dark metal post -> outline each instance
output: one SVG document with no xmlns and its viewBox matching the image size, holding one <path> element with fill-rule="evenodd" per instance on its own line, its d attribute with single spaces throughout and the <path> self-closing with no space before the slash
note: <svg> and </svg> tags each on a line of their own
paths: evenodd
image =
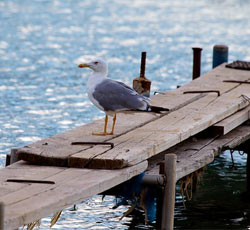
<svg viewBox="0 0 250 230">
<path fill-rule="evenodd" d="M 149 97 L 150 95 L 150 93 L 151 81 L 149 80 L 145 77 L 146 59 L 146 52 L 142 52 L 141 56 L 141 60 L 140 75 L 139 77 L 134 79 L 133 82 L 133 89 L 138 93 L 141 95 Z"/>
<path fill-rule="evenodd" d="M 10 154 L 6 154 L 6 156 L 5 167 L 9 166 L 10 165 L 10 161 L 11 157 Z"/>
<path fill-rule="evenodd" d="M 195 47 L 191 48 L 193 49 L 193 80 L 199 77 L 200 76 L 201 68 L 201 54 L 202 48 Z"/>
<path fill-rule="evenodd" d="M 229 50 L 228 46 L 224 45 L 215 45 L 213 48 L 213 63 L 212 67 L 214 68 L 221 64 L 225 62 L 228 62 L 228 50 Z"/>
</svg>

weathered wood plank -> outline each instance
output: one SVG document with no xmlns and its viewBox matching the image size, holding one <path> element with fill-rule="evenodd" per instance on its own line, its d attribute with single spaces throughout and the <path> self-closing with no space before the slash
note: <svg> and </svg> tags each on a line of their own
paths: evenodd
<svg viewBox="0 0 250 230">
<path fill-rule="evenodd" d="M 250 139 L 250 126 L 246 125 L 243 125 L 238 127 L 229 133 L 224 136 L 209 136 L 205 137 L 200 135 L 192 137 L 183 142 L 178 144 L 163 152 L 149 159 L 149 167 L 147 171 L 148 174 L 158 174 L 159 170 L 159 166 L 157 165 L 161 160 L 163 163 L 165 154 L 172 153 L 174 152 L 177 156 L 177 161 L 176 176 L 177 180 L 178 180 L 187 175 L 205 166 L 213 161 L 215 157 L 227 149 L 234 148 L 239 145 Z"/>
<path fill-rule="evenodd" d="M 37 179 L 37 180 L 41 179 L 45 179 L 52 174 L 56 174 L 64 170 L 63 168 L 59 167 L 52 167 L 54 168 L 48 167 L 41 167 L 39 170 L 39 175 L 37 172 L 37 167 L 39 166 L 34 166 L 26 164 L 21 161 L 19 162 L 11 165 L 5 168 L 5 170 L 1 170 L 0 177 L 0 197 L 2 197 L 18 190 L 18 191 L 27 186 L 27 184 L 23 183 L 10 183 L 5 181 L 8 179 Z"/>
<path fill-rule="evenodd" d="M 104 119 L 99 120 L 58 135 L 39 141 L 35 143 L 18 149 L 18 154 L 20 159 L 32 162 L 34 163 L 39 162 L 40 165 L 46 165 L 67 166 L 67 160 L 68 156 L 72 155 L 90 148 L 93 146 L 85 146 L 76 145 L 72 146 L 71 143 L 73 141 L 85 141 L 100 142 L 109 141 L 116 137 L 126 133 L 143 125 L 159 118 L 160 114 L 148 113 L 137 113 L 135 114 L 118 114 L 118 119 L 116 126 L 116 134 L 112 136 L 95 136 L 91 135 L 92 131 L 99 130 L 103 129 Z M 172 109 L 177 109 L 181 105 L 183 106 L 187 104 L 191 103 L 203 95 L 183 95 L 182 91 L 177 92 L 166 92 L 164 96 L 158 95 L 152 98 L 153 103 L 161 101 L 161 106 Z M 177 99 L 179 100 L 176 104 L 172 101 Z M 159 97 L 159 100 L 156 100 L 156 97 Z"/>
<path fill-rule="evenodd" d="M 245 85 L 242 85 L 219 97 L 213 96 L 207 96 L 180 109 L 162 117 L 130 132 L 114 139 L 115 147 L 110 150 L 104 149 L 104 147 L 99 146 L 92 149 L 80 152 L 75 155 L 70 156 L 69 161 L 69 166 L 74 168 L 74 162 L 77 162 L 77 166 L 79 166 L 81 161 L 85 167 L 87 162 L 89 168 L 119 168 L 135 164 L 171 147 L 178 143 L 203 130 L 222 119 L 247 106 L 250 103 L 240 95 L 249 93 L 249 87 Z M 91 154 L 90 152 L 95 154 L 91 161 L 89 155 L 85 158 L 85 154 Z"/>
<path fill-rule="evenodd" d="M 32 166 L 31 172 L 35 172 L 36 177 L 44 178 L 55 181 L 55 185 L 41 184 L 25 184 L 21 189 L 17 186 L 15 191 L 0 196 L 0 201 L 5 203 L 6 207 L 5 230 L 14 229 L 24 224 L 26 224 L 41 218 L 83 200 L 117 185 L 146 170 L 147 166 L 147 162 L 145 161 L 137 165 L 120 170 L 102 170 L 80 169 L 71 168 L 71 169 L 61 167 L 59 172 L 56 172 L 55 167 L 37 166 Z M 18 178 L 22 177 L 18 171 L 13 170 L 12 175 L 13 177 Z M 11 169 L 6 172 L 6 168 L 0 170 L 0 175 L 4 174 L 7 175 Z M 39 177 L 39 175 L 43 174 L 46 169 L 48 175 Z M 7 183 L 6 187 L 10 186 L 17 183 Z M 0 180 L 2 184 L 5 180 L 3 176 Z M 19 169 L 22 169 L 22 165 L 17 163 Z M 23 167 L 28 171 L 30 170 L 26 167 Z"/>
<path fill-rule="evenodd" d="M 248 102 L 240 95 L 249 93 L 248 87 L 232 83 L 223 83 L 223 79 L 235 79 L 235 75 L 239 76 L 239 80 L 247 80 L 250 72 L 242 71 L 238 72 L 226 69 L 222 66 L 205 75 L 203 80 L 198 79 L 176 91 L 159 95 L 161 99 L 158 106 L 179 109 L 162 117 L 140 113 L 135 121 L 136 131 L 132 119 L 132 115 L 121 115 L 121 122 L 118 126 L 118 135 L 110 137 L 102 137 L 92 136 L 91 132 L 96 128 L 101 130 L 103 125 L 102 121 L 97 121 L 93 123 L 36 143 L 25 148 L 29 156 L 35 153 L 43 157 L 61 158 L 65 165 L 65 159 L 72 154 L 79 154 L 86 148 L 85 154 L 89 154 L 87 163 L 91 165 L 94 161 L 89 161 L 89 158 L 98 161 L 102 168 L 104 163 L 113 168 L 113 160 L 120 162 L 121 167 L 143 161 L 135 166 L 117 170 L 100 170 L 35 166 L 25 164 L 21 162 L 16 163 L 9 168 L 0 169 L 0 202 L 3 201 L 7 204 L 5 226 L 9 229 L 13 229 L 21 225 L 34 221 L 110 188 L 146 170 L 147 162 L 143 160 L 152 156 L 189 137 L 246 106 Z M 236 129 L 224 136 L 223 144 L 216 143 L 223 140 L 206 140 L 205 147 L 198 147 L 198 143 L 194 146 L 195 150 L 188 150 L 181 154 L 177 164 L 178 176 L 182 176 L 190 173 L 210 162 L 217 153 L 222 150 L 217 146 L 230 147 L 250 138 L 249 126 L 246 130 Z M 41 184 L 28 184 L 8 183 L 4 181 L 10 176 L 16 178 L 42 179 L 55 180 L 55 185 Z M 71 146 L 70 142 L 79 140 L 86 141 L 103 141 L 112 140 L 115 144 L 115 149 L 109 150 L 103 146 Z M 221 90 L 222 96 L 202 94 L 198 95 L 182 95 L 185 90 L 211 89 L 211 87 Z M 167 98 L 167 95 L 178 96 L 178 98 Z M 190 126 L 182 126 L 186 123 L 190 123 Z M 216 116 L 209 116 L 211 111 Z M 7 189 L 2 193 L 1 188 Z"/>
<path fill-rule="evenodd" d="M 18 151 L 20 159 L 26 160 L 35 163 L 39 162 L 39 164 L 46 165 L 68 166 L 69 162 L 71 166 L 78 167 L 82 167 L 89 163 L 92 158 L 97 159 L 107 148 L 87 146 L 72 146 L 71 141 L 111 141 L 115 143 L 116 147 L 120 149 L 121 142 L 116 139 L 124 135 L 126 137 L 119 139 L 127 142 L 127 134 L 136 129 L 146 127 L 147 124 L 152 123 L 152 126 L 155 125 L 154 121 L 158 120 L 161 116 L 149 113 L 138 113 L 135 115 L 119 114 L 116 129 L 116 135 L 100 137 L 91 135 L 92 131 L 101 130 L 103 127 L 103 120 L 96 121 L 92 123 L 59 135 L 52 137 L 22 148 Z M 234 79 L 236 75 L 238 80 L 246 80 L 250 79 L 249 73 L 247 71 L 243 71 L 228 69 L 223 65 L 184 86 L 174 91 L 166 92 L 162 94 L 152 97 L 152 101 L 154 105 L 162 106 L 174 110 L 174 115 L 178 115 L 177 108 L 181 114 L 183 110 L 179 109 L 191 104 L 197 105 L 196 101 L 202 102 L 204 97 L 209 99 L 205 103 L 209 104 L 216 98 L 216 94 L 211 94 L 211 96 L 206 96 L 206 94 L 183 94 L 184 91 L 191 90 L 198 90 L 202 89 L 207 90 L 212 88 L 214 90 L 220 90 L 221 94 L 225 93 L 239 86 L 240 84 L 222 82 L 225 80 Z M 142 138 L 147 138 L 151 139 L 151 146 L 148 146 L 148 151 L 154 151 L 155 138 L 150 138 L 152 131 L 157 132 L 161 137 L 161 132 L 168 132 L 168 140 L 176 140 L 176 134 L 181 141 L 191 135 L 187 129 L 181 136 L 177 132 L 176 126 L 173 122 L 172 127 L 168 127 L 167 130 L 161 130 L 161 124 L 158 125 L 159 129 L 155 127 L 149 131 L 145 131 L 145 137 L 142 134 Z M 83 154 L 90 159 L 83 162 L 78 162 L 76 158 Z M 117 158 L 119 167 L 123 167 L 127 165 L 126 158 L 125 161 Z M 184 112 L 187 112 L 188 108 L 194 115 L 197 109 L 189 106 Z M 106 159 L 106 164 L 110 165 L 110 160 Z M 197 132 L 194 127 L 192 130 L 193 134 Z M 193 117 L 197 120 L 202 119 L 199 117 Z M 68 156 L 75 156 L 68 160 Z M 138 131 L 135 136 L 139 136 Z M 190 119 L 188 120 L 191 122 L 194 120 Z M 186 116 L 182 116 L 184 120 Z M 152 136 L 156 136 L 155 132 Z M 129 137 L 133 139 L 134 137 Z"/>
<path fill-rule="evenodd" d="M 232 130 L 240 125 L 246 121 L 250 118 L 250 106 L 247 107 L 236 113 L 215 124 L 211 127 L 211 132 L 213 132 L 219 135 L 224 135 L 228 133 Z"/>
</svg>

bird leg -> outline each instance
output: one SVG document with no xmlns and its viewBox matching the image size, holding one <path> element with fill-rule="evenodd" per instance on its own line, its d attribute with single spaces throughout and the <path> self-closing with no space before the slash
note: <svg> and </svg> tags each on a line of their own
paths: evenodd
<svg viewBox="0 0 250 230">
<path fill-rule="evenodd" d="M 116 113 L 115 116 L 113 118 L 112 130 L 110 134 L 111 135 L 113 135 L 116 121 Z"/>
<path fill-rule="evenodd" d="M 112 130 L 111 132 L 107 132 L 108 117 L 106 114 L 105 119 L 104 128 L 104 132 L 96 133 L 93 132 L 92 135 L 97 135 L 102 136 L 109 135 L 113 135 L 114 131 L 115 124 L 116 120 L 116 114 L 113 119 Z"/>
<path fill-rule="evenodd" d="M 108 134 L 107 131 L 108 117 L 106 114 L 105 119 L 104 128 L 104 132 L 97 133 L 93 132 L 92 135 L 96 135 L 103 136 Z"/>
</svg>

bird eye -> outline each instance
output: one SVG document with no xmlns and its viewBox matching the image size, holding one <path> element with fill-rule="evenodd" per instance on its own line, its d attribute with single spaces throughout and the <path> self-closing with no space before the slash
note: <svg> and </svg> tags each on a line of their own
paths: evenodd
<svg viewBox="0 0 250 230">
<path fill-rule="evenodd" d="M 96 65 L 99 63 L 97 61 L 93 63 Z"/>
</svg>

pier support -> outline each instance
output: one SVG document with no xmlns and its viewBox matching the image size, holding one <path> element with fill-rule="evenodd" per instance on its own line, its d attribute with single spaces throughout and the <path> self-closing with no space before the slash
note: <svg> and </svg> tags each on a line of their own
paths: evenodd
<svg viewBox="0 0 250 230">
<path fill-rule="evenodd" d="M 139 77 L 134 79 L 133 82 L 133 89 L 138 93 L 141 95 L 148 97 L 150 97 L 150 95 L 151 81 L 149 80 L 145 77 L 146 59 L 146 52 L 142 52 L 141 55 L 141 62 L 140 75 Z"/>
<path fill-rule="evenodd" d="M 201 56 L 202 48 L 196 47 L 191 48 L 193 49 L 193 80 L 199 77 L 201 72 Z"/>
<path fill-rule="evenodd" d="M 247 191 L 247 194 L 250 194 L 250 156 L 248 151 L 247 156 L 247 162 L 246 169 L 247 183 L 246 187 Z"/>
<path fill-rule="evenodd" d="M 228 62 L 228 46 L 224 45 L 215 45 L 213 48 L 213 65 L 212 67 L 214 68 L 221 64 L 225 62 Z"/>
<path fill-rule="evenodd" d="M 4 230 L 4 205 L 1 201 L 0 206 L 0 230 Z"/>
<path fill-rule="evenodd" d="M 9 166 L 9 165 L 14 163 L 18 161 L 17 149 L 16 148 L 12 148 L 14 149 L 11 149 L 11 153 L 6 155 L 6 158 L 5 167 Z"/>
<path fill-rule="evenodd" d="M 162 212 L 161 229 L 164 230 L 172 230 L 174 225 L 174 214 L 175 200 L 176 180 L 176 164 L 177 156 L 174 154 L 166 154 L 165 157 L 165 169 L 166 183 L 163 194 L 163 205 Z"/>
<path fill-rule="evenodd" d="M 247 155 L 246 171 L 246 177 L 247 181 L 246 182 L 246 186 L 247 194 L 250 194 L 250 145 L 249 140 L 246 144 L 244 151 Z"/>
<path fill-rule="evenodd" d="M 17 150 L 18 149 L 15 148 L 11 149 L 10 160 L 10 164 L 12 164 L 18 161 Z"/>
</svg>

